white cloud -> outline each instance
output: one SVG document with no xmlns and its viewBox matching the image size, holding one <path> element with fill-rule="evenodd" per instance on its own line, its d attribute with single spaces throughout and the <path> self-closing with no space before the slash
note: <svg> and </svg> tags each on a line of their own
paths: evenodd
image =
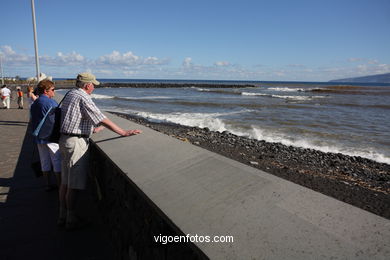
<svg viewBox="0 0 390 260">
<path fill-rule="evenodd" d="M 164 65 L 170 62 L 169 61 L 168 59 L 159 59 L 155 57 L 149 57 L 145 59 L 144 60 L 144 64 L 147 65 Z"/>
<path fill-rule="evenodd" d="M 193 67 L 192 58 L 190 57 L 186 57 L 183 62 L 182 64 L 184 66 L 182 67 L 189 68 Z"/>
<path fill-rule="evenodd" d="M 137 71 L 129 70 L 125 70 L 127 71 L 122 71 L 122 74 L 126 76 L 131 76 L 136 75 L 139 73 Z"/>
<path fill-rule="evenodd" d="M 286 72 L 284 71 L 275 71 L 274 74 L 279 77 L 283 77 L 286 76 Z"/>
<path fill-rule="evenodd" d="M 79 54 L 74 51 L 68 54 L 65 54 L 59 51 L 55 57 L 47 56 L 48 55 L 42 56 L 41 55 L 40 60 L 42 65 L 59 66 L 67 66 L 84 65 L 87 63 L 87 59 L 80 54 Z"/>
<path fill-rule="evenodd" d="M 16 54 L 14 50 L 9 46 L 5 45 L 6 46 L 1 46 L 1 49 L 4 54 L 8 56 L 11 56 Z"/>
<path fill-rule="evenodd" d="M 83 56 L 79 54 L 74 51 L 69 54 L 63 54 L 62 52 L 58 52 L 57 55 L 57 60 L 59 60 L 65 63 L 81 63 L 85 61 L 86 60 Z"/>
<path fill-rule="evenodd" d="M 368 64 L 378 64 L 379 63 L 378 60 L 374 59 L 372 59 L 368 61 Z"/>
<path fill-rule="evenodd" d="M 225 61 L 218 61 L 214 63 L 215 66 L 222 67 L 226 67 L 231 65 L 229 62 Z"/>
<path fill-rule="evenodd" d="M 350 58 L 351 63 L 346 63 L 345 59 L 335 66 L 319 67 L 314 67 L 301 64 L 293 64 L 272 67 L 268 65 L 263 65 L 245 66 L 238 64 L 232 64 L 226 61 L 221 60 L 207 65 L 194 63 L 192 57 L 186 57 L 182 62 L 181 66 L 164 66 L 169 63 L 169 59 L 163 59 L 153 56 L 142 57 L 137 55 L 130 51 L 122 53 L 118 51 L 114 51 L 109 54 L 104 55 L 94 59 L 90 59 L 75 51 L 68 53 L 58 51 L 55 56 L 44 55 L 40 57 L 41 65 L 41 71 L 54 77 L 68 77 L 73 76 L 78 72 L 87 70 L 92 71 L 99 77 L 130 77 L 135 76 L 145 78 L 163 78 L 204 79 L 259 80 L 291 80 L 314 81 L 324 81 L 333 79 L 354 77 L 386 73 L 390 72 L 390 65 L 373 59 Z M 6 74 L 11 76 L 13 75 L 30 76 L 35 74 L 35 61 L 34 56 L 22 53 L 7 45 L 2 45 L 0 49 Z"/>
<path fill-rule="evenodd" d="M 127 65 L 131 66 L 132 65 L 136 65 L 138 61 L 140 58 L 132 53 L 133 52 L 129 52 L 122 54 L 117 51 L 113 51 L 111 54 L 105 55 L 98 58 L 97 62 L 102 64 L 117 65 Z"/>
<path fill-rule="evenodd" d="M 335 67 L 319 68 L 313 71 L 312 75 L 319 77 L 323 75 L 322 77 L 327 77 L 324 80 L 338 79 L 343 78 L 347 78 L 365 76 L 378 74 L 389 73 L 390 71 L 390 64 L 372 64 L 368 61 L 367 63 L 354 66 L 343 66 Z"/>
<path fill-rule="evenodd" d="M 15 65 L 26 64 L 30 64 L 34 62 L 34 60 L 33 56 L 31 56 L 24 54 L 19 54 L 14 51 L 11 46 L 5 45 L 4 46 L 0 46 L 0 49 L 2 53 L 3 61 L 3 62 L 7 62 L 9 64 Z"/>
<path fill-rule="evenodd" d="M 288 64 L 287 67 L 296 68 L 301 68 L 299 69 L 305 68 L 305 65 L 301 64 Z"/>
<path fill-rule="evenodd" d="M 102 69 L 100 70 L 94 70 L 95 75 L 96 74 L 107 75 L 112 75 L 115 73 L 111 70 L 106 70 Z"/>
<path fill-rule="evenodd" d="M 111 54 L 104 55 L 98 58 L 96 62 L 97 64 L 106 65 L 132 66 L 143 65 L 162 65 L 168 63 L 167 59 L 163 59 L 161 60 L 155 57 L 149 57 L 145 58 L 138 56 L 134 54 L 130 51 L 122 54 L 119 52 L 114 50 Z"/>
<path fill-rule="evenodd" d="M 348 58 L 348 62 L 358 62 L 364 60 L 361 58 L 357 58 L 353 57 L 355 58 Z"/>
</svg>

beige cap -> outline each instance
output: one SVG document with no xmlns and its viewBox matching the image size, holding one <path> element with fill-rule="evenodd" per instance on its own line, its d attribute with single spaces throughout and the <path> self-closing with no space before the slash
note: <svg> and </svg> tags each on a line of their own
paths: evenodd
<svg viewBox="0 0 390 260">
<path fill-rule="evenodd" d="M 95 85 L 99 85 L 100 83 L 101 82 L 97 81 L 95 75 L 91 74 L 93 73 L 83 72 L 85 73 L 81 73 L 77 75 L 77 80 L 85 83 L 93 83 Z"/>
</svg>

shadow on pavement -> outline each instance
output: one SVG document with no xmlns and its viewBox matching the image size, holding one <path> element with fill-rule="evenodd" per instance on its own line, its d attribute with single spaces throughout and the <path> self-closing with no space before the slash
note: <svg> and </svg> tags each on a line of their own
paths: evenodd
<svg viewBox="0 0 390 260">
<path fill-rule="evenodd" d="M 91 219 L 91 224 L 84 229 L 70 232 L 57 227 L 58 198 L 57 191 L 47 192 L 43 188 L 45 181 L 41 178 L 36 178 L 30 166 L 32 159 L 33 144 L 31 136 L 27 129 L 13 176 L 6 178 L 0 178 L 0 260 L 17 259 L 89 259 L 110 259 L 112 255 L 107 234 L 100 225 L 96 205 L 88 190 L 82 193 L 82 200 L 78 207 L 83 210 L 81 215 Z"/>
<path fill-rule="evenodd" d="M 0 126 L 3 125 L 7 126 L 11 125 L 16 126 L 26 126 L 28 123 L 21 121 L 0 121 Z"/>
</svg>

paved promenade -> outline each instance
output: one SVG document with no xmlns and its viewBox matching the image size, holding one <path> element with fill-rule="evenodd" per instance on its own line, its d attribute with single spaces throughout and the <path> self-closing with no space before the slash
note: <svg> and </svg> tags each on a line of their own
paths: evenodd
<svg viewBox="0 0 390 260">
<path fill-rule="evenodd" d="M 82 215 L 91 219 L 92 223 L 83 230 L 69 232 L 56 226 L 58 207 L 58 198 L 57 191 L 46 192 L 44 178 L 36 178 L 30 167 L 32 159 L 33 146 L 31 138 L 27 132 L 28 124 L 28 110 L 18 110 L 15 104 L 8 110 L 0 109 L 0 149 L 1 153 L 0 166 L 0 260 L 29 259 L 86 259 L 90 260 L 99 259 L 110 259 L 111 250 L 105 241 L 109 241 L 99 227 L 96 210 L 91 202 L 92 198 L 88 194 L 88 192 L 84 192 L 81 205 L 83 209 Z"/>
</svg>

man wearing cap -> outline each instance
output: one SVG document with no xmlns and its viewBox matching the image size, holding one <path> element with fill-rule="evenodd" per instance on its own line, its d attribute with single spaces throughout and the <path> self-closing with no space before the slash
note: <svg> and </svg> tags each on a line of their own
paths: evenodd
<svg viewBox="0 0 390 260">
<path fill-rule="evenodd" d="M 60 212 L 58 221 L 58 225 L 62 226 L 65 225 L 67 229 L 74 229 L 82 226 L 82 224 L 74 211 L 77 198 L 77 191 L 85 189 L 86 183 L 89 159 L 88 157 L 89 137 L 94 132 L 99 132 L 105 127 L 122 136 L 129 136 L 141 133 L 141 130 L 125 130 L 119 127 L 104 115 L 91 99 L 90 95 L 94 90 L 94 86 L 100 84 L 92 73 L 81 73 L 77 75 L 76 84 L 76 89 L 70 91 L 63 100 L 61 110 L 61 137 L 59 143 L 62 160 L 62 175 L 60 191 Z"/>
</svg>

